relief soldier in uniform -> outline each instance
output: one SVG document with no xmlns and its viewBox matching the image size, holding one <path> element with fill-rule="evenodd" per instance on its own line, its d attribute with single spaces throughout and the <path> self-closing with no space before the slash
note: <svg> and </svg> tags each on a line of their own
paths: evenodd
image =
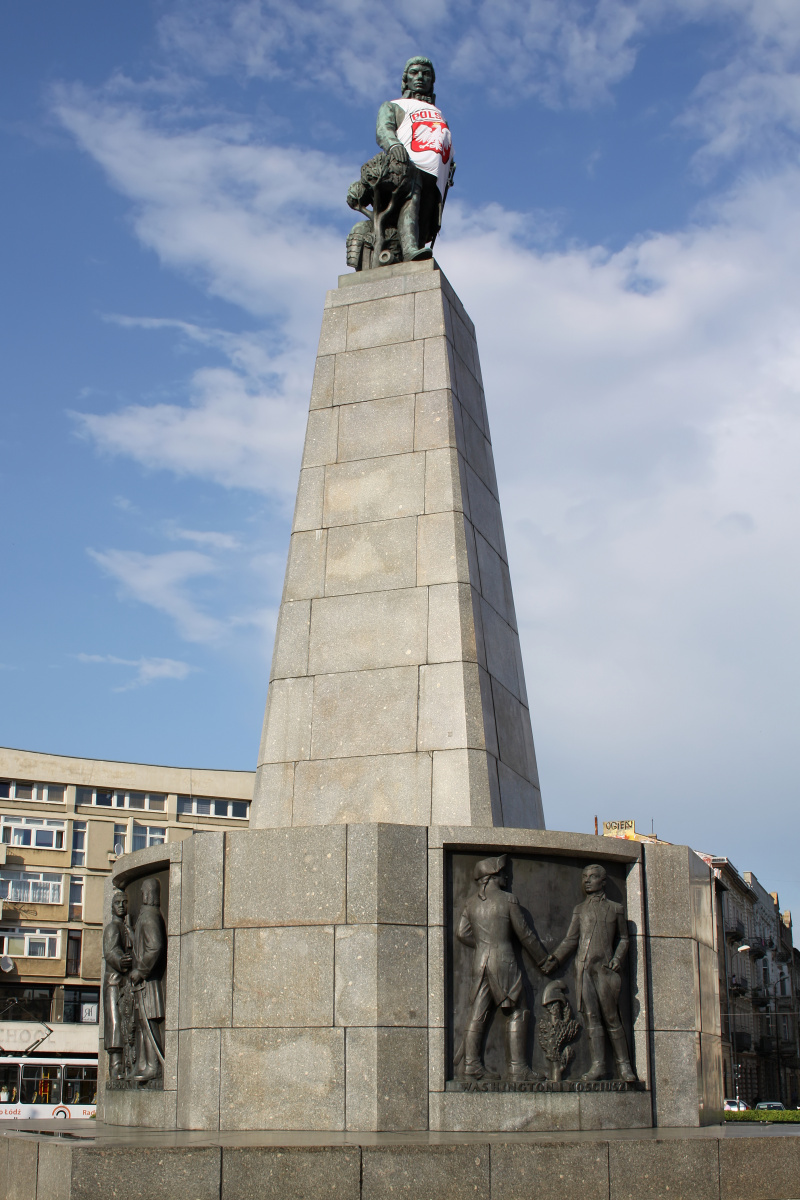
<svg viewBox="0 0 800 1200">
<path fill-rule="evenodd" d="M 103 987 L 104 1013 L 104 1043 L 109 1062 L 109 1076 L 111 1080 L 120 1081 L 125 1073 L 124 1051 L 128 1040 L 129 1028 L 122 1009 L 122 991 L 132 964 L 130 931 L 126 922 L 127 898 L 124 892 L 118 890 L 114 893 L 112 901 L 112 918 L 103 931 L 103 954 L 106 965 Z"/>
<path fill-rule="evenodd" d="M 495 1008 L 499 1008 L 507 1018 L 507 1078 L 515 1082 L 541 1078 L 527 1066 L 527 1042 L 530 1013 L 527 1008 L 523 977 L 512 941 L 514 935 L 538 965 L 543 965 L 548 957 L 529 925 L 515 896 L 507 889 L 506 854 L 480 861 L 473 872 L 478 888 L 464 906 L 457 930 L 457 939 L 474 950 L 471 988 L 469 998 L 471 1008 L 463 1040 L 464 1075 L 478 1080 L 488 1074 L 482 1060 L 482 1046 L 489 1019 Z M 462 1050 L 455 1056 L 458 1067 Z"/>
<path fill-rule="evenodd" d="M 606 1076 L 605 1028 L 611 1043 L 620 1080 L 636 1083 L 637 1077 L 631 1066 L 627 1042 L 618 1007 L 621 985 L 620 970 L 628 951 L 629 939 L 624 906 L 607 898 L 605 894 L 606 871 L 600 864 L 591 864 L 582 871 L 582 886 L 587 899 L 576 906 L 565 938 L 543 965 L 544 973 L 549 973 L 576 951 L 575 971 L 576 1000 L 578 1009 L 583 1013 L 588 1030 L 592 1059 L 590 1068 L 583 1076 L 584 1080 L 599 1080 Z"/>
<path fill-rule="evenodd" d="M 164 1005 L 162 979 L 167 942 L 165 925 L 160 910 L 160 884 L 157 878 L 148 878 L 143 881 L 141 891 L 141 908 L 137 918 L 133 936 L 133 968 L 129 977 L 133 986 L 136 1008 L 136 1070 L 133 1078 L 138 1082 L 147 1082 L 159 1078 L 163 1055 L 159 1029 L 164 1017 Z"/>
</svg>

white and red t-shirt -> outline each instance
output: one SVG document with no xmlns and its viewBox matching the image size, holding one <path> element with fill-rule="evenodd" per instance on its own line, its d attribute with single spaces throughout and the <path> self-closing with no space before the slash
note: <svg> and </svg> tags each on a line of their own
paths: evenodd
<svg viewBox="0 0 800 1200">
<path fill-rule="evenodd" d="M 452 146 L 451 134 L 441 111 L 430 103 L 412 99 L 398 99 L 393 102 L 405 111 L 405 116 L 397 131 L 397 137 L 406 148 L 413 163 L 419 168 L 436 177 L 440 192 L 444 196 L 448 177 Z"/>
</svg>

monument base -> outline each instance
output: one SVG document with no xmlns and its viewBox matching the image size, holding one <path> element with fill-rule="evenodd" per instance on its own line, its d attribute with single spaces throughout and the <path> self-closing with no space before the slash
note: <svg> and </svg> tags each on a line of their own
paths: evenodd
<svg viewBox="0 0 800 1200">
<path fill-rule="evenodd" d="M 112 889 L 170 870 L 161 892 L 168 937 L 164 1026 L 165 1066 L 162 1090 L 121 1091 L 106 1087 L 106 1054 L 100 1053 L 98 1116 L 108 1124 L 194 1130 L 440 1131 L 489 1132 L 625 1129 L 700 1125 L 721 1119 L 722 1087 L 713 881 L 708 867 L 687 848 L 524 829 L 369 824 L 302 827 L 197 834 L 183 843 L 152 848 L 119 858 L 107 887 L 109 912 Z M 548 979 L 527 955 L 518 959 L 525 985 L 524 1037 L 512 1070 L 514 1021 L 500 1008 L 491 1019 L 482 1052 L 488 1074 L 480 1080 L 466 1073 L 460 1051 L 473 998 L 473 952 L 455 935 L 465 897 L 475 895 L 474 862 L 505 853 L 514 872 L 509 885 L 547 953 L 563 940 L 580 888 L 582 867 L 599 862 L 627 912 L 627 942 L 619 1004 L 637 1084 L 624 1083 L 607 1044 L 604 1076 L 583 1079 L 594 1059 L 573 956 L 548 977 L 573 1006 L 570 1053 L 553 1065 L 544 1040 Z"/>
<path fill-rule="evenodd" d="M 134 1196 L 141 1200 L 329 1200 L 465 1200 L 560 1200 L 577 1194 L 584 1200 L 765 1200 L 796 1200 L 800 1175 L 800 1131 L 795 1127 L 733 1125 L 691 1130 L 638 1131 L 633 1133 L 478 1135 L 408 1133 L 363 1135 L 290 1133 L 232 1134 L 165 1133 L 112 1129 L 98 1122 L 64 1121 L 25 1122 L 25 1132 L 9 1121 L 0 1128 L 0 1200 L 94 1200 L 98 1197 Z"/>
</svg>

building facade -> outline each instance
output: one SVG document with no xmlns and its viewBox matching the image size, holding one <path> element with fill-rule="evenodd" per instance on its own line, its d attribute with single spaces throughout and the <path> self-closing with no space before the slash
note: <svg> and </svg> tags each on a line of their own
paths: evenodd
<svg viewBox="0 0 800 1200">
<path fill-rule="evenodd" d="M 205 828 L 247 828 L 254 772 L 204 770 L 64 757 L 0 748 L 0 1053 L 96 1054 L 102 956 L 103 885 L 118 855 L 129 851 L 183 839 Z"/>
</svg>

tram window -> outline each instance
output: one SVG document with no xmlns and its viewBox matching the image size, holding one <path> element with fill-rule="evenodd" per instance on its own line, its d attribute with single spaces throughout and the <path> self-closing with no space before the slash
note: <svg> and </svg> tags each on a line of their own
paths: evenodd
<svg viewBox="0 0 800 1200">
<path fill-rule="evenodd" d="M 23 1065 L 22 1074 L 21 1103 L 26 1104 L 57 1104 L 61 1102 L 61 1068 L 54 1065 Z"/>
<path fill-rule="evenodd" d="M 15 1104 L 19 1102 L 19 1065 L 0 1064 L 0 1105 Z"/>
<path fill-rule="evenodd" d="M 97 1081 L 97 1068 L 85 1066 L 66 1066 L 65 1070 L 63 1103 L 70 1105 L 88 1105 L 96 1103 Z"/>
</svg>

